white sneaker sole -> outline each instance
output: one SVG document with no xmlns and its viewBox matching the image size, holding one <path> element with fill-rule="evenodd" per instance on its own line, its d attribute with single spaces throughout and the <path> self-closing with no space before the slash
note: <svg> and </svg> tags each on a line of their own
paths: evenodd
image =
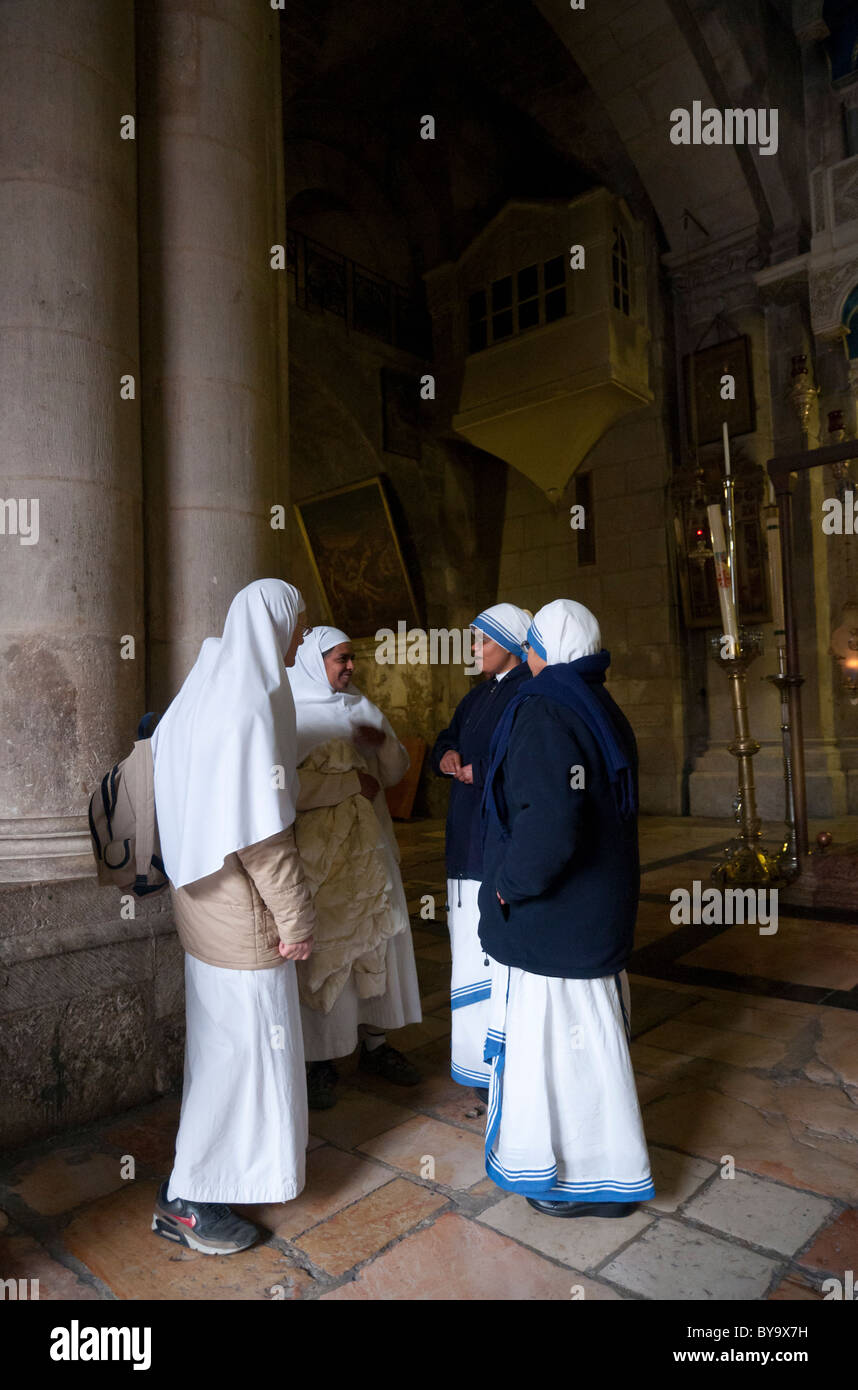
<svg viewBox="0 0 858 1390">
<path fill-rule="evenodd" d="M 179 1231 L 167 1224 L 165 1218 L 159 1217 L 157 1213 L 152 1218 L 151 1230 L 159 1236 L 203 1254 L 212 1255 L 228 1255 L 240 1253 L 256 1243 L 256 1236 L 243 1246 L 230 1245 L 226 1246 L 220 1246 L 210 1243 L 205 1243 L 199 1238 L 194 1236 L 190 1228 Z"/>
</svg>

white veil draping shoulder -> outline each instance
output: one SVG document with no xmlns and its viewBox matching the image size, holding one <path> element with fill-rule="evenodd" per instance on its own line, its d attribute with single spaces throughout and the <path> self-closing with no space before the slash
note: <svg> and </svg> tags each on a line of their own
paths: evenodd
<svg viewBox="0 0 858 1390">
<path fill-rule="evenodd" d="M 203 644 L 195 664 L 152 736 L 156 811 L 162 855 L 167 873 L 175 888 L 186 885 L 219 870 L 228 854 L 259 842 L 294 824 L 297 795 L 295 708 L 283 658 L 305 605 L 299 590 L 281 580 L 267 579 L 248 584 L 232 600 L 221 639 L 209 638 Z"/>
<path fill-rule="evenodd" d="M 297 727 L 297 759 L 299 766 L 312 749 L 337 737 L 352 741 L 355 726 L 368 723 L 394 737 L 392 729 L 382 712 L 361 692 L 352 687 L 343 692 L 335 691 L 330 685 L 324 663 L 324 654 L 333 647 L 350 640 L 345 633 L 335 628 L 320 626 L 312 628 L 298 649 L 295 666 L 287 672 L 295 704 Z"/>
</svg>

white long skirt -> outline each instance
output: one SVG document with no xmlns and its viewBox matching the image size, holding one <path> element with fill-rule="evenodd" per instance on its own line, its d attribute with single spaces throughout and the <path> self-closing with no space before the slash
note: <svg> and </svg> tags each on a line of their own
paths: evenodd
<svg viewBox="0 0 858 1390">
<path fill-rule="evenodd" d="M 626 973 L 595 979 L 559 979 L 532 974 L 493 961 L 490 1012 L 485 1054 L 492 1067 L 486 1138 L 487 1174 L 503 1189 L 549 1200 L 608 1202 L 646 1201 L 655 1195 L 628 1045 L 629 994 Z"/>
<path fill-rule="evenodd" d="M 205 1202 L 236 1203 L 285 1202 L 297 1196 L 304 1188 L 308 1122 L 306 1083 L 295 963 L 290 961 L 262 970 L 238 970 L 213 967 L 186 953 L 185 970 L 187 1028 L 183 1096 L 175 1159 L 167 1196 Z"/>
<path fill-rule="evenodd" d="M 448 878 L 447 883 L 448 925 L 450 934 L 452 961 L 451 984 L 451 1075 L 454 1080 L 465 1086 L 488 1087 L 492 1071 L 484 1060 L 484 1047 L 488 1022 L 488 1010 L 491 991 L 491 965 L 479 941 L 478 932 L 479 918 L 478 895 L 482 883 L 471 879 Z"/>
<path fill-rule="evenodd" d="M 306 1061 L 330 1060 L 350 1055 L 358 1044 L 358 1027 L 363 1024 L 374 1030 L 393 1030 L 422 1020 L 420 996 L 410 925 L 403 893 L 401 906 L 405 916 L 405 929 L 389 939 L 386 954 L 386 987 L 384 995 L 368 999 L 359 999 L 352 974 L 329 1014 L 323 1014 L 302 1004 L 300 1010 Z"/>
</svg>

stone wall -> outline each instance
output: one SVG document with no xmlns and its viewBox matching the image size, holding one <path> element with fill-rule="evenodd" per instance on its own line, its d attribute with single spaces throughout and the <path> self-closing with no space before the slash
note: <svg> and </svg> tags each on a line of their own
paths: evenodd
<svg viewBox="0 0 858 1390">
<path fill-rule="evenodd" d="M 658 411 L 653 406 L 621 421 L 592 449 L 581 469 L 592 474 L 596 564 L 577 565 L 576 530 L 570 529 L 571 486 L 555 509 L 539 489 L 511 469 L 503 534 L 499 597 L 534 610 L 553 599 L 567 596 L 585 604 L 599 619 L 604 644 L 613 656 L 607 686 L 628 715 L 638 738 L 642 810 L 655 813 L 680 814 L 683 758 L 682 689 L 673 580 L 667 544 L 667 456 Z"/>
</svg>

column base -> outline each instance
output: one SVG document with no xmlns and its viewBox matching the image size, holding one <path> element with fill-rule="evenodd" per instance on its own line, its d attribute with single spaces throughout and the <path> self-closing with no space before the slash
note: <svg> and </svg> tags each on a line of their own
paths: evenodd
<svg viewBox="0 0 858 1390">
<path fill-rule="evenodd" d="M 86 816 L 0 819 L 0 883 L 20 883 L 75 879 L 95 876 L 96 870 Z"/>
<path fill-rule="evenodd" d="M 0 1093 L 0 1130 L 8 1147 L 24 1144 L 125 1110 L 181 1086 L 184 1036 L 183 981 L 184 955 L 174 930 L 169 893 L 164 892 L 134 903 L 134 917 L 120 916 L 120 892 L 81 880 L 43 884 L 8 884 L 0 888 L 0 963 L 4 984 L 0 1005 L 0 1051 L 4 1058 L 4 1083 Z"/>
</svg>

